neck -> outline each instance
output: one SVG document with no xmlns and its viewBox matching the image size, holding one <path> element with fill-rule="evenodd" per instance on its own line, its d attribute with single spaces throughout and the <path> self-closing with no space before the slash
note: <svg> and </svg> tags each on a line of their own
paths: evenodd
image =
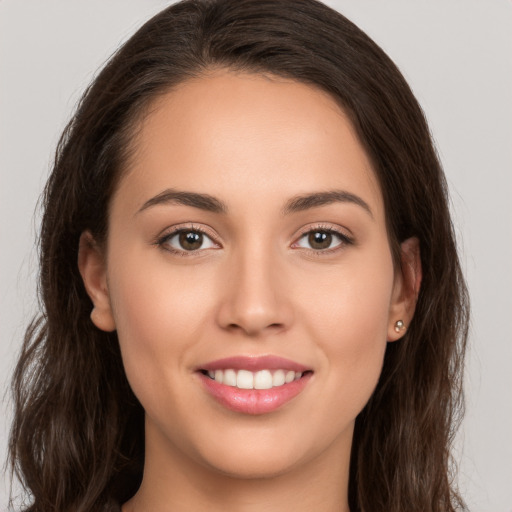
<svg viewBox="0 0 512 512">
<path fill-rule="evenodd" d="M 309 512 L 314 509 L 326 512 L 348 512 L 348 487 L 350 452 L 352 429 L 319 456 L 311 460 L 300 462 L 287 470 L 277 474 L 237 476 L 223 473 L 217 469 L 199 462 L 178 447 L 163 444 L 154 426 L 146 425 L 146 457 L 142 484 L 135 496 L 123 506 L 123 512 L 183 512 L 202 510 L 213 512 L 259 512 L 263 509 L 267 512 L 290 510 L 297 512 Z"/>
</svg>

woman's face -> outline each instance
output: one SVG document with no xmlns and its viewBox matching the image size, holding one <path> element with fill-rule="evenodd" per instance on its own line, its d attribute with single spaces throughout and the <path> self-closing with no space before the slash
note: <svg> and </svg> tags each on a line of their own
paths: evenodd
<svg viewBox="0 0 512 512">
<path fill-rule="evenodd" d="M 383 199 L 369 160 L 345 114 L 330 96 L 313 87 L 279 78 L 221 71 L 184 83 L 155 101 L 136 135 L 136 150 L 112 199 L 105 266 L 94 249 L 81 250 L 81 270 L 95 306 L 92 317 L 98 328 L 117 330 L 127 377 L 146 412 L 147 463 L 190 465 L 244 477 L 277 475 L 316 461 L 348 460 L 355 418 L 367 402 L 379 379 L 387 341 L 399 338 L 393 324 L 404 316 L 402 275 L 395 272 L 386 231 Z"/>
</svg>

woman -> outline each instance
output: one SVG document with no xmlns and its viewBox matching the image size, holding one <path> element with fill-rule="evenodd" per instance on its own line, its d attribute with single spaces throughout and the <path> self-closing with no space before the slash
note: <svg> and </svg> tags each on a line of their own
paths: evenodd
<svg viewBox="0 0 512 512">
<path fill-rule="evenodd" d="M 35 502 L 28 510 L 236 510 L 454 510 L 464 505 L 451 485 L 449 446 L 461 403 L 461 367 L 467 328 L 466 297 L 446 201 L 446 186 L 421 110 L 395 65 L 373 42 L 343 16 L 315 1 L 241 1 L 182 1 L 154 17 L 123 46 L 89 88 L 61 140 L 46 192 L 41 239 L 41 289 L 45 312 L 30 326 L 15 377 L 16 414 L 11 436 L 11 457 Z"/>
</svg>

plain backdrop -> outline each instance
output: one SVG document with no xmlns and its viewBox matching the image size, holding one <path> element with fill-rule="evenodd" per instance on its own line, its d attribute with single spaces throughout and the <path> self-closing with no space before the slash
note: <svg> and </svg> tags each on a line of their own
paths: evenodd
<svg viewBox="0 0 512 512">
<path fill-rule="evenodd" d="M 452 212 L 472 300 L 472 323 L 466 376 L 467 414 L 456 443 L 460 486 L 471 510 L 479 512 L 512 512 L 512 80 L 512 2 L 508 0 L 335 0 L 327 1 L 366 31 L 398 64 L 426 112 L 450 186 Z M 26 324 L 37 308 L 36 292 L 37 264 L 35 238 L 40 217 L 36 204 L 47 176 L 56 142 L 83 89 L 115 48 L 152 15 L 170 3 L 159 0 L 0 0 L 0 387 L 3 400 L 0 406 L 0 462 L 5 459 L 11 404 L 7 388 Z M 0 511 L 7 508 L 9 479 L 6 473 L 0 484 Z"/>
</svg>

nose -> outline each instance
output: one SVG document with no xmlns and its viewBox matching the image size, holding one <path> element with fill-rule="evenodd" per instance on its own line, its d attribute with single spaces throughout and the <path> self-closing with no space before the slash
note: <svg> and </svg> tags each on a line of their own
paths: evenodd
<svg viewBox="0 0 512 512">
<path fill-rule="evenodd" d="M 248 250 L 233 256 L 223 280 L 223 290 L 220 306 L 218 310 L 218 323 L 224 329 L 245 334 L 247 336 L 256 337 L 286 330 L 290 327 L 293 319 L 293 309 L 284 271 L 275 254 L 271 254 L 260 247 L 257 251 Z"/>
</svg>

